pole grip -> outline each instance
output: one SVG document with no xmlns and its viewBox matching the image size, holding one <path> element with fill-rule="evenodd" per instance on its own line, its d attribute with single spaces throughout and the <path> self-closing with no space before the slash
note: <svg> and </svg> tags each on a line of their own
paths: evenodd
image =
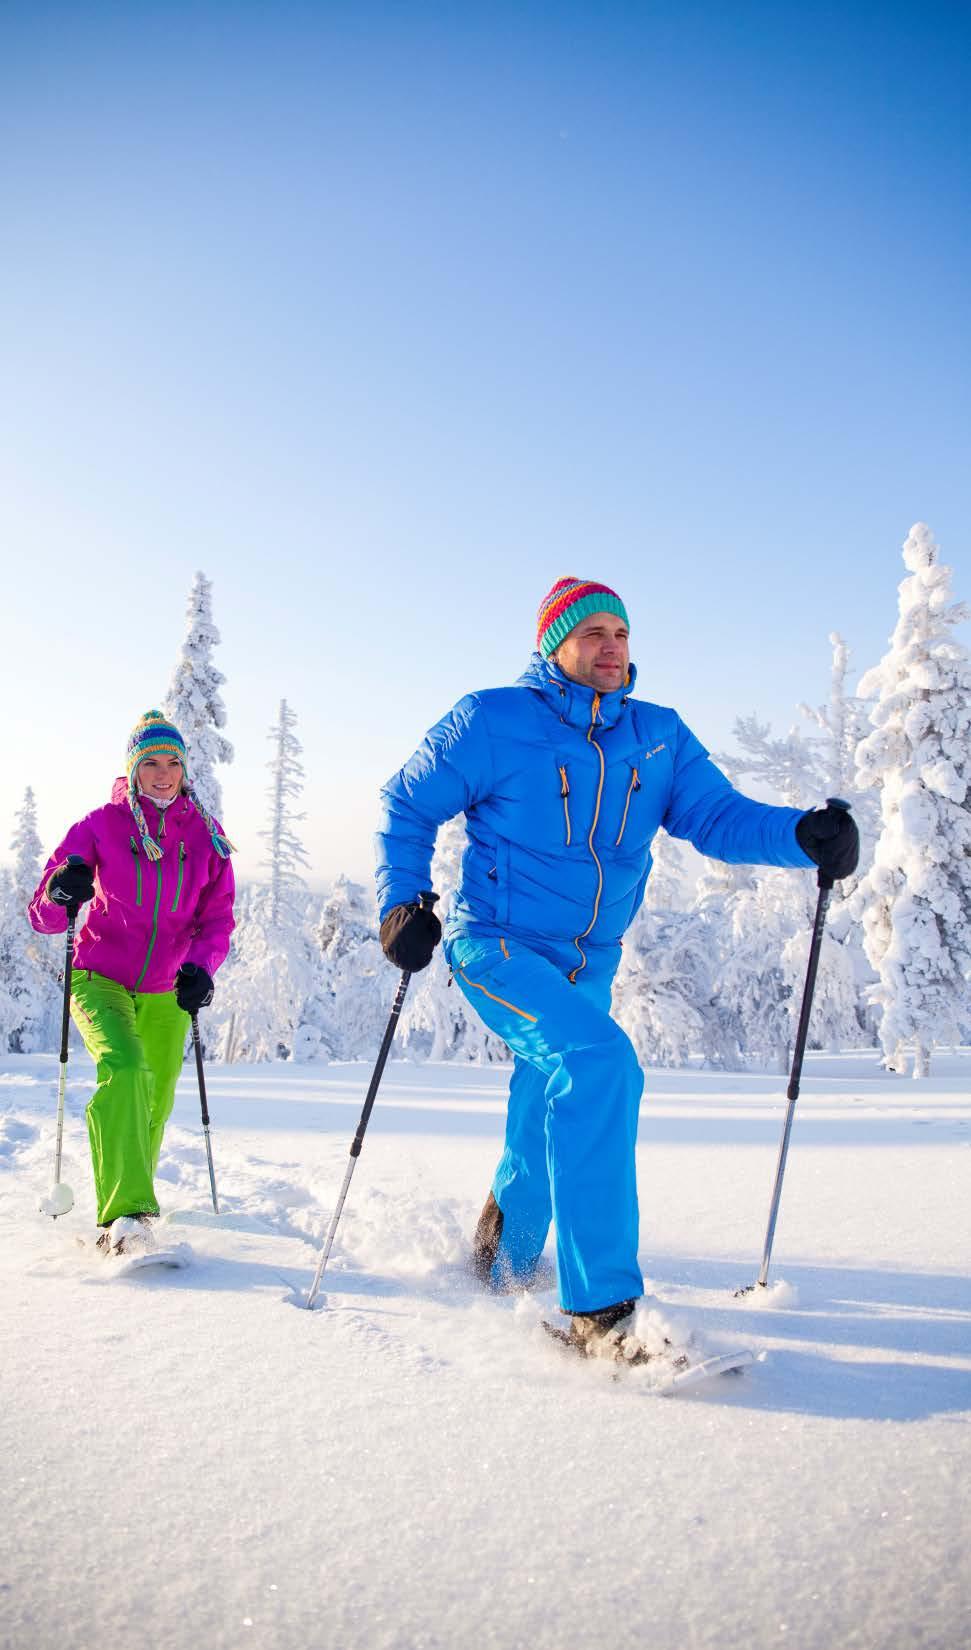
<svg viewBox="0 0 971 1650">
<path fill-rule="evenodd" d="M 827 806 L 849 813 L 852 807 L 851 803 L 842 798 L 836 797 L 829 797 L 825 799 Z M 817 887 L 821 890 L 832 891 L 835 885 L 834 878 L 825 874 L 820 870 L 817 876 Z"/>
</svg>

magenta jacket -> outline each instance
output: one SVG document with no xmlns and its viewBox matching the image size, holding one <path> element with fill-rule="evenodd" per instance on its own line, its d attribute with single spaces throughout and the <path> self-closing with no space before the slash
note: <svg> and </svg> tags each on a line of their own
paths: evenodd
<svg viewBox="0 0 971 1650">
<path fill-rule="evenodd" d="M 213 976 L 229 950 L 235 885 L 231 862 L 217 854 L 204 821 L 188 798 L 182 795 L 162 811 L 148 798 L 141 799 L 149 828 L 164 852 L 157 863 L 146 857 L 127 798 L 126 780 L 120 778 L 114 784 L 111 801 L 72 826 L 48 862 L 28 911 L 32 928 L 44 935 L 66 932 L 67 910 L 46 897 L 48 880 L 72 853 L 81 856 L 95 872 L 95 896 L 82 910 L 73 953 L 74 968 L 93 970 L 133 991 L 160 992 L 173 989 L 177 971 L 184 962 L 195 963 Z"/>
</svg>

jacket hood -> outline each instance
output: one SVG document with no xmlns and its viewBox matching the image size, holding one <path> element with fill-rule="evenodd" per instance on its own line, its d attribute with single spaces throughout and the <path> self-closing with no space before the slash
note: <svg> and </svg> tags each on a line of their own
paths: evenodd
<svg viewBox="0 0 971 1650">
<path fill-rule="evenodd" d="M 590 727 L 594 712 L 594 698 L 598 699 L 596 726 L 607 728 L 616 725 L 624 713 L 628 698 L 633 694 L 637 672 L 635 664 L 630 664 L 626 684 L 610 693 L 597 695 L 596 690 L 569 678 L 552 659 L 547 660 L 534 651 L 526 670 L 515 684 L 538 692 L 562 721 L 584 732 Z"/>
</svg>

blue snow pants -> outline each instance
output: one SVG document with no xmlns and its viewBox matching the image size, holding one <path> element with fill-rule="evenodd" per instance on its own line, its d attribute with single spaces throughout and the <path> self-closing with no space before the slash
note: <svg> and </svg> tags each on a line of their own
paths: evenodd
<svg viewBox="0 0 971 1650">
<path fill-rule="evenodd" d="M 620 958 L 619 946 L 599 955 L 593 947 L 574 985 L 566 977 L 578 961 L 573 943 L 533 949 L 499 938 L 480 938 L 467 931 L 449 939 L 445 948 L 456 984 L 489 1028 L 506 1042 L 516 1058 L 509 1091 L 505 1147 L 491 1188 L 504 1217 L 497 1269 L 502 1276 L 528 1277 L 544 1247 L 551 1219 L 555 1225 L 559 1302 L 567 1312 L 585 1312 L 640 1296 L 644 1283 L 638 1264 L 638 1218 L 635 1148 L 643 1075 L 630 1040 L 610 1016 L 611 983 Z"/>
</svg>

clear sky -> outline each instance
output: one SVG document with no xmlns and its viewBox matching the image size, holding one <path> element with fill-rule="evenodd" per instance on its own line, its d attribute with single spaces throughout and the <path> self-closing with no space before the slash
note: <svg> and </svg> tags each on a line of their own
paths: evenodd
<svg viewBox="0 0 971 1650">
<path fill-rule="evenodd" d="M 5 715 L 0 854 L 25 784 L 35 786 L 45 843 L 106 796 L 134 718 L 163 696 L 182 635 L 184 601 L 197 566 L 211 577 L 235 766 L 223 772 L 226 822 L 246 873 L 257 863 L 270 723 L 282 695 L 296 708 L 308 775 L 304 833 L 316 877 L 368 873 L 377 788 L 458 695 L 515 678 L 529 657 L 540 596 L 565 572 L 605 580 L 626 598 L 642 696 L 675 705 L 709 746 L 726 746 L 735 714 L 757 710 L 784 732 L 799 700 L 826 697 L 830 629 L 842 630 L 861 669 L 879 657 L 895 619 L 901 544 L 914 520 L 928 520 L 970 598 L 971 13 L 964 4 L 917 3 L 477 3 L 68 3 L 8 0 L 0 9 L 0 535 L 5 568 L 0 623 Z"/>
</svg>

